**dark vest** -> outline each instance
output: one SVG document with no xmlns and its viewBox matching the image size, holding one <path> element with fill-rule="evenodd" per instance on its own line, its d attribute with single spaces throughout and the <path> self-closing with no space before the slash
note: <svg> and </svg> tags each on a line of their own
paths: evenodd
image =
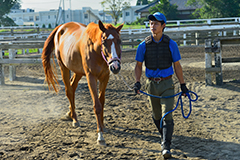
<svg viewBox="0 0 240 160">
<path fill-rule="evenodd" d="M 155 43 L 152 39 L 151 35 L 145 38 L 146 49 L 145 58 L 145 66 L 149 69 L 156 70 L 157 68 L 161 69 L 165 69 L 170 67 L 172 64 L 172 57 L 171 52 L 169 47 L 169 43 L 170 39 L 167 35 L 162 35 L 164 36 L 161 42 L 157 43 Z"/>
</svg>

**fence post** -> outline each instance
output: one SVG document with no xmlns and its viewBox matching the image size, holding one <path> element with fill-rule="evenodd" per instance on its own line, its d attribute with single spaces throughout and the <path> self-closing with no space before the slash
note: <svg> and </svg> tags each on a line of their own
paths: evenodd
<svg viewBox="0 0 240 160">
<path fill-rule="evenodd" d="M 40 48 L 38 49 L 38 53 L 42 53 L 42 50 L 44 49 Z"/>
<path fill-rule="evenodd" d="M 25 49 L 22 49 L 22 54 L 25 55 Z"/>
<path fill-rule="evenodd" d="M 177 26 L 180 26 L 180 21 L 177 21 Z"/>
<path fill-rule="evenodd" d="M 237 31 L 235 30 L 233 30 L 233 36 L 236 36 L 237 35 Z"/>
<path fill-rule="evenodd" d="M 148 27 L 149 23 L 148 21 L 143 23 L 145 24 L 145 28 L 150 28 Z"/>
<path fill-rule="evenodd" d="M 3 53 L 1 47 L 0 50 L 0 59 L 3 59 Z"/>
<path fill-rule="evenodd" d="M 11 36 L 14 36 L 14 30 L 15 29 L 11 28 Z"/>
<path fill-rule="evenodd" d="M 195 32 L 195 36 L 196 42 L 195 41 L 196 45 L 199 45 L 199 39 L 198 41 L 199 35 L 199 33 L 197 32 Z"/>
<path fill-rule="evenodd" d="M 4 85 L 5 84 L 4 81 L 5 83 L 4 78 L 4 68 L 2 64 L 0 64 L 0 85 Z M 2 49 L 0 49 L 0 59 L 3 59 Z"/>
<path fill-rule="evenodd" d="M 209 18 L 207 21 L 207 24 L 211 25 L 211 20 Z"/>
<path fill-rule="evenodd" d="M 212 52 L 207 52 L 205 51 L 205 69 L 208 69 L 212 68 Z M 210 72 L 208 72 L 205 70 L 205 75 L 206 85 L 212 85 L 212 76 Z M 205 42 L 205 49 L 206 51 L 206 48 L 211 48 L 212 44 L 211 40 L 210 39 L 206 39 Z"/>
<path fill-rule="evenodd" d="M 183 33 L 183 45 L 186 46 L 186 33 Z"/>
<path fill-rule="evenodd" d="M 0 85 L 4 85 L 5 84 L 4 80 L 5 82 L 4 77 L 4 68 L 2 64 L 0 64 Z"/>
<path fill-rule="evenodd" d="M 10 65 L 9 68 L 9 80 L 11 81 L 15 80 L 16 76 L 16 67 L 14 65 Z M 9 59 L 14 59 L 15 55 L 15 49 L 9 49 Z"/>
<path fill-rule="evenodd" d="M 132 35 L 133 34 L 131 28 L 129 31 L 129 35 Z M 129 42 L 133 42 L 133 39 L 129 39 Z M 131 45 L 132 48 L 134 48 L 134 45 Z"/>
<path fill-rule="evenodd" d="M 223 31 L 223 36 L 227 36 L 227 31 Z"/>
<path fill-rule="evenodd" d="M 223 31 L 219 31 L 218 34 L 218 36 L 223 36 Z"/>
<path fill-rule="evenodd" d="M 40 33 L 40 27 L 37 27 L 37 32 L 39 36 Z"/>
<path fill-rule="evenodd" d="M 222 71 L 222 52 L 220 40 L 219 39 L 216 43 L 217 47 L 220 49 L 218 53 L 215 53 L 215 66 L 216 68 L 220 68 L 220 72 L 217 72 L 215 73 L 216 77 L 216 83 L 217 85 L 221 85 L 223 84 Z"/>
</svg>

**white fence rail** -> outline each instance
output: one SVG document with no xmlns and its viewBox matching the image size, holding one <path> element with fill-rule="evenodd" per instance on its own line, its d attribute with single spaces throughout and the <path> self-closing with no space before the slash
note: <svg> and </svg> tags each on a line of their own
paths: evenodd
<svg viewBox="0 0 240 160">
<path fill-rule="evenodd" d="M 180 20 L 171 20 L 167 21 L 167 27 L 181 27 L 198 26 L 204 26 L 221 25 L 238 24 L 240 23 L 240 17 L 230 17 L 228 18 L 220 18 L 204 19 L 196 19 Z M 149 28 L 149 21 L 146 21 L 145 24 L 146 28 Z"/>
</svg>

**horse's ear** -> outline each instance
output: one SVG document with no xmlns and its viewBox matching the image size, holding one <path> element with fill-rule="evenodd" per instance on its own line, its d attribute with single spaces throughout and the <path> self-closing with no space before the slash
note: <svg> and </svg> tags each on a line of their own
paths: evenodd
<svg viewBox="0 0 240 160">
<path fill-rule="evenodd" d="M 106 29 L 101 21 L 99 19 L 98 23 L 99 27 L 102 32 L 105 32 L 106 30 Z"/>
<path fill-rule="evenodd" d="M 117 27 L 117 32 L 119 33 L 122 28 L 124 24 L 123 22 L 121 25 Z"/>
</svg>

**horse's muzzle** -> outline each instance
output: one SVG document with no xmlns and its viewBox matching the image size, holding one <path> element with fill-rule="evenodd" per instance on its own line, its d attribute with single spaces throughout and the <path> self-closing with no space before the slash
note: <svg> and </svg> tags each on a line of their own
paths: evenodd
<svg viewBox="0 0 240 160">
<path fill-rule="evenodd" d="M 113 61 L 109 64 L 110 71 L 115 74 L 119 73 L 119 72 L 121 68 L 120 62 L 117 60 Z"/>
</svg>

